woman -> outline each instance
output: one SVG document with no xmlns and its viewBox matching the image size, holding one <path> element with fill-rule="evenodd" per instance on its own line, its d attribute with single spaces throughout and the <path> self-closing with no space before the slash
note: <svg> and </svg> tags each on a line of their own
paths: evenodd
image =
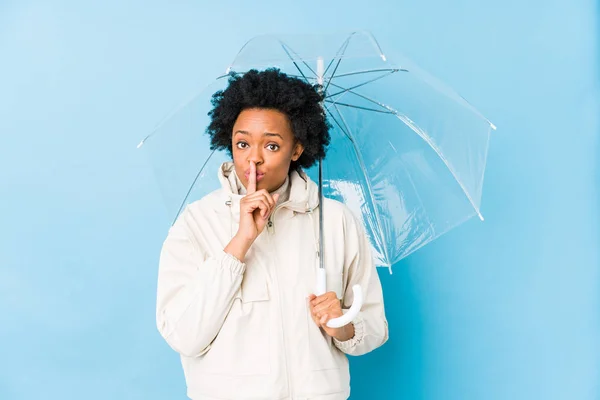
<svg viewBox="0 0 600 400">
<path fill-rule="evenodd" d="M 207 130 L 213 149 L 226 149 L 234 160 L 223 164 L 218 172 L 222 188 L 189 205 L 171 228 L 163 246 L 160 260 L 157 296 L 157 327 L 167 343 L 180 354 L 187 385 L 187 395 L 193 400 L 242 399 L 287 399 L 340 400 L 349 398 L 350 386 L 348 355 L 362 355 L 386 343 L 388 335 L 380 282 L 371 257 L 369 242 L 362 225 L 342 203 L 325 198 L 325 258 L 328 292 L 319 296 L 314 295 L 318 262 L 318 187 L 303 171 L 323 157 L 330 140 L 328 124 L 321 106 L 322 98 L 315 87 L 273 69 L 260 72 L 253 70 L 240 77 L 231 77 L 227 88 L 213 95 L 212 121 Z M 364 303 L 358 317 L 351 324 L 335 329 L 327 327 L 327 320 L 341 316 L 351 305 L 353 298 L 351 286 L 359 283 L 364 291 Z"/>
</svg>

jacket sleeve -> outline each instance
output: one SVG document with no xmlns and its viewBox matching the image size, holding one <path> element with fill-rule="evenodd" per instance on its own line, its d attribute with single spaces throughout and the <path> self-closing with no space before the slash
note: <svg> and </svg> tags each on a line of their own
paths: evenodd
<svg viewBox="0 0 600 400">
<path fill-rule="evenodd" d="M 344 292 L 344 296 L 342 300 L 342 307 L 344 314 L 351 307 L 354 297 L 352 289 L 352 285 L 359 284 L 363 292 L 363 304 L 360 312 L 353 322 L 355 334 L 351 339 L 342 342 L 334 338 L 334 343 L 338 349 L 349 355 L 362 355 L 372 351 L 384 344 L 388 339 L 388 325 L 385 314 L 382 289 L 377 270 L 373 261 L 370 243 L 362 225 L 352 216 L 348 215 L 346 219 L 345 234 L 345 262 L 344 269 L 348 275 L 347 283 Z M 348 210 L 347 214 L 351 214 Z"/>
<path fill-rule="evenodd" d="M 187 357 L 194 357 L 207 353 L 212 342 L 217 335 L 233 303 L 241 284 L 246 265 L 233 256 L 221 250 L 213 256 L 207 256 L 192 235 L 186 221 L 189 217 L 185 211 L 171 228 L 162 248 L 160 256 L 157 289 L 156 316 L 157 327 L 161 335 L 174 350 Z"/>
</svg>

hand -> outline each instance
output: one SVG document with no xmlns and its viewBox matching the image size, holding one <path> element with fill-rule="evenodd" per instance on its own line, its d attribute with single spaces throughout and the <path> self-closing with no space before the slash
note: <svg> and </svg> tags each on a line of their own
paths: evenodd
<svg viewBox="0 0 600 400">
<path fill-rule="evenodd" d="M 240 223 L 237 234 L 239 236 L 245 240 L 253 242 L 264 229 L 269 218 L 276 205 L 279 195 L 272 196 L 267 190 L 263 189 L 256 191 L 256 165 L 251 161 L 249 179 L 247 190 L 247 195 L 242 198 L 240 202 Z"/>
<path fill-rule="evenodd" d="M 310 307 L 311 315 L 315 323 L 321 328 L 330 336 L 335 338 L 340 341 L 345 341 L 351 339 L 354 335 L 354 325 L 351 323 L 339 328 L 331 328 L 327 326 L 327 322 L 332 319 L 342 316 L 343 314 L 341 306 L 341 302 L 337 297 L 336 292 L 328 292 L 319 296 L 311 294 L 308 299 Z"/>
</svg>

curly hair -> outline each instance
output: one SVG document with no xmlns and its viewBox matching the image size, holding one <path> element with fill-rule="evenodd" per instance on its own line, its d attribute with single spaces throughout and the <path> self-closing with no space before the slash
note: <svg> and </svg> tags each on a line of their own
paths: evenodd
<svg viewBox="0 0 600 400">
<path fill-rule="evenodd" d="M 298 160 L 291 163 L 290 169 L 309 168 L 315 164 L 319 159 L 324 158 L 330 141 L 329 130 L 331 126 L 327 120 L 321 104 L 323 98 L 318 89 L 318 85 L 313 86 L 297 78 L 289 76 L 276 68 L 270 68 L 260 72 L 253 69 L 242 75 L 232 74 L 229 78 L 227 88 L 213 94 L 211 101 L 214 108 L 208 113 L 211 120 L 206 132 L 211 138 L 211 150 L 227 150 L 232 157 L 232 130 L 238 116 L 243 110 L 252 108 L 275 109 L 288 116 L 295 139 L 305 148 Z"/>
</svg>

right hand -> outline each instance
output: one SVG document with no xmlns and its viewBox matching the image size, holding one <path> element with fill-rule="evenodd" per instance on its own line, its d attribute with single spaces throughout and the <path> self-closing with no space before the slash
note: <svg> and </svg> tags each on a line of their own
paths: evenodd
<svg viewBox="0 0 600 400">
<path fill-rule="evenodd" d="M 240 202 L 240 222 L 237 235 L 246 240 L 253 242 L 260 234 L 264 229 L 279 197 L 278 193 L 273 196 L 266 190 L 262 189 L 256 192 L 256 165 L 252 161 L 250 164 L 250 172 L 248 180 L 247 195 L 242 198 Z"/>
</svg>

